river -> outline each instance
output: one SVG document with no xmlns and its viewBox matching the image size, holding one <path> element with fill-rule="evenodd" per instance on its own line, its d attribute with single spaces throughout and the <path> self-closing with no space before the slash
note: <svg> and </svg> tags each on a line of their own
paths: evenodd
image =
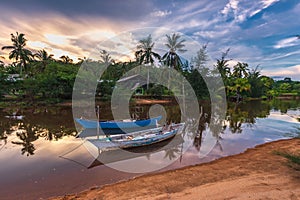
<svg viewBox="0 0 300 200">
<path fill-rule="evenodd" d="M 113 183 L 142 175 L 147 163 L 155 163 L 153 170 L 147 173 L 153 173 L 211 161 L 218 158 L 240 153 L 251 147 L 268 142 L 299 136 L 300 101 L 293 100 L 277 100 L 273 101 L 257 101 L 243 102 L 237 105 L 229 103 L 225 120 L 221 121 L 222 127 L 218 132 L 212 134 L 214 143 L 209 150 L 205 149 L 211 132 L 209 106 L 203 106 L 206 116 L 198 126 L 197 133 L 191 134 L 184 134 L 170 142 L 161 143 L 151 147 L 145 147 L 133 150 L 133 153 L 139 153 L 134 157 L 122 158 L 118 160 L 110 160 L 107 165 L 97 161 L 83 144 L 84 140 L 76 138 L 78 131 L 75 126 L 71 107 L 65 106 L 21 108 L 10 107 L 0 110 L 0 189 L 1 199 L 40 199 L 78 192 L 93 187 Z M 176 104 L 165 104 L 165 118 L 169 121 L 176 122 L 180 121 L 180 110 Z M 107 120 L 111 119 L 110 106 L 103 104 L 100 109 L 101 118 Z M 150 105 L 133 105 L 133 109 L 143 113 L 149 111 Z"/>
</svg>

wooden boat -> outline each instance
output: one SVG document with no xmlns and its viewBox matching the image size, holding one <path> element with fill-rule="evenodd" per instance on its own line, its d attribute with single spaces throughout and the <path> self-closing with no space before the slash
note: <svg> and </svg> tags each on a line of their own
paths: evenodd
<svg viewBox="0 0 300 200">
<path fill-rule="evenodd" d="M 164 141 L 173 137 L 174 137 L 183 124 L 177 124 L 170 126 L 167 128 L 163 127 L 159 129 L 158 128 L 135 132 L 129 134 L 117 135 L 109 137 L 105 137 L 98 139 L 87 139 L 88 143 L 89 142 L 98 148 L 103 151 L 119 149 L 121 148 L 124 149 L 128 148 L 139 147 L 153 144 Z"/>
<path fill-rule="evenodd" d="M 95 128 L 88 128 L 84 129 L 78 133 L 77 138 L 84 138 L 93 137 L 98 135 L 101 136 L 110 135 L 114 135 L 127 134 L 142 131 L 144 131 L 150 128 L 154 131 L 157 129 L 158 131 L 161 130 L 161 127 L 157 128 L 153 128 L 153 126 L 148 126 L 144 127 L 135 128 L 123 129 L 99 129 L 99 130 Z"/>
<path fill-rule="evenodd" d="M 127 149 L 127 151 L 131 152 L 133 153 L 127 154 L 129 153 L 124 153 L 124 150 L 120 149 L 113 150 L 109 151 L 104 151 L 98 152 L 100 151 L 96 148 L 95 147 L 93 154 L 95 154 L 94 158 L 95 158 L 87 167 L 88 169 L 103 165 L 104 163 L 106 164 L 113 163 L 121 161 L 128 161 L 132 159 L 148 156 L 149 158 L 150 156 L 157 153 L 171 151 L 180 152 L 180 148 L 182 148 L 182 144 L 184 143 L 184 139 L 183 139 L 181 134 L 176 134 L 172 139 L 172 143 L 170 143 L 170 140 L 165 140 L 158 143 L 153 144 L 149 146 L 143 146 L 143 147 Z"/>
<path fill-rule="evenodd" d="M 162 116 L 159 116 L 157 117 L 144 120 L 129 120 L 117 121 L 113 121 L 97 122 L 96 120 L 89 120 L 76 118 L 75 121 L 85 128 L 95 129 L 99 125 L 97 124 L 98 122 L 101 128 L 102 129 L 131 129 L 143 127 L 152 128 L 150 127 L 155 127 L 158 121 L 161 120 Z"/>
</svg>

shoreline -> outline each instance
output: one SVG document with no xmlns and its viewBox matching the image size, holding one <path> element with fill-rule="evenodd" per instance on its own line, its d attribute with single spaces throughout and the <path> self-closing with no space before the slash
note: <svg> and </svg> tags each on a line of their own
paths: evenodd
<svg viewBox="0 0 300 200">
<path fill-rule="evenodd" d="M 300 199 L 300 170 L 297 171 L 289 166 L 287 159 L 274 153 L 276 151 L 295 153 L 300 153 L 300 139 L 295 138 L 265 143 L 249 149 L 242 153 L 225 157 L 206 163 L 189 166 L 174 170 L 156 173 L 147 174 L 131 179 L 108 185 L 90 188 L 84 191 L 80 191 L 76 194 L 68 194 L 63 196 L 50 198 L 51 200 L 92 199 L 190 199 L 243 199 L 247 197 L 251 199 L 266 199 L 267 197 L 273 199 Z"/>
</svg>

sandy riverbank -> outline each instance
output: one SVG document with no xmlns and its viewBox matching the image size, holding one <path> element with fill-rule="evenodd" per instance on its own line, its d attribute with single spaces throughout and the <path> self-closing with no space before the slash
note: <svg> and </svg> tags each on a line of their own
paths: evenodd
<svg viewBox="0 0 300 200">
<path fill-rule="evenodd" d="M 94 188 L 78 193 L 52 199 L 69 200 L 74 199 L 78 200 L 89 199 L 112 199 L 116 200 L 123 199 L 141 199 L 145 200 L 149 199 L 188 199 L 186 200 L 212 199 L 281 199 L 300 200 L 300 172 L 289 166 L 287 159 L 278 155 L 274 154 L 274 151 L 278 151 L 294 153 L 300 153 L 300 139 L 291 139 L 264 144 L 248 150 L 244 153 L 224 158 L 208 163 L 167 172 L 151 175 L 146 175 L 132 180 L 111 185 L 100 188 Z"/>
</svg>

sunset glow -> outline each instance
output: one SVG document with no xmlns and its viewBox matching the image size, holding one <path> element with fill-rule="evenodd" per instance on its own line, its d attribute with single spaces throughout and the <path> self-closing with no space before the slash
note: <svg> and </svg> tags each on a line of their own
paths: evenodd
<svg viewBox="0 0 300 200">
<path fill-rule="evenodd" d="M 210 1 L 179 1 L 165 2 L 151 1 L 143 2 L 127 0 L 114 5 L 108 1 L 92 1 L 87 4 L 77 1 L 70 1 L 67 9 L 50 1 L 42 1 L 30 0 L 28 4 L 24 4 L 7 1 L 1 5 L 0 46 L 10 45 L 10 34 L 17 31 L 25 34 L 28 47 L 35 50 L 45 49 L 57 58 L 63 55 L 68 55 L 74 59 L 88 57 L 95 48 L 105 48 L 98 45 L 102 42 L 134 29 L 141 29 L 147 27 L 157 27 L 157 34 L 161 29 L 166 28 L 173 32 L 179 32 L 192 38 L 200 44 L 208 44 L 208 52 L 212 60 L 217 60 L 226 49 L 230 48 L 229 59 L 236 60 L 249 63 L 250 68 L 260 66 L 264 74 L 274 74 L 283 69 L 287 76 L 300 79 L 300 74 L 292 69 L 300 64 L 300 40 L 295 36 L 299 34 L 300 15 L 300 3 L 296 1 L 261 0 L 257 1 L 232 0 Z M 144 32 L 144 35 L 124 38 L 122 42 L 126 42 L 127 46 L 108 48 L 114 56 L 116 51 L 127 52 L 136 46 L 138 40 L 148 35 Z M 7 58 L 8 51 L 2 50 L 0 54 Z M 12 62 L 5 58 L 6 63 Z M 133 55 L 128 59 L 135 59 Z M 124 60 L 125 57 L 115 59 Z"/>
</svg>

